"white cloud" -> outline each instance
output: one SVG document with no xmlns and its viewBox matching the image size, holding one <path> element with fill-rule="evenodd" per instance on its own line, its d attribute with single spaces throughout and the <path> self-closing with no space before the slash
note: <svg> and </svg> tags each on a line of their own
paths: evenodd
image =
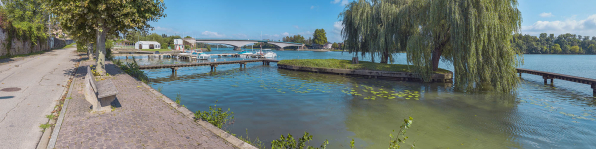
<svg viewBox="0 0 596 149">
<path fill-rule="evenodd" d="M 172 28 L 168 28 L 157 26 L 153 28 L 154 31 L 160 33 L 172 34 L 173 33 L 178 33 L 180 32 L 175 32 Z"/>
<path fill-rule="evenodd" d="M 299 26 L 295 25 L 293 27 L 297 29 L 299 29 Z"/>
<path fill-rule="evenodd" d="M 226 35 L 217 33 L 217 32 L 204 31 L 204 32 L 201 33 L 201 34 L 206 36 L 209 37 L 215 37 L 219 38 L 226 37 Z"/>
<path fill-rule="evenodd" d="M 310 7 L 310 9 L 314 9 L 316 7 L 314 5 Z"/>
<path fill-rule="evenodd" d="M 341 37 L 341 32 L 344 27 L 344 26 L 341 21 L 336 21 L 338 22 L 334 22 L 332 33 L 333 33 L 331 37 L 332 41 L 339 42 L 343 42 L 342 35 Z"/>
<path fill-rule="evenodd" d="M 544 12 L 539 15 L 542 17 L 553 17 L 554 15 L 553 14 L 549 12 L 549 13 Z"/>
<path fill-rule="evenodd" d="M 563 21 L 538 21 L 530 26 L 523 26 L 521 31 L 525 34 L 537 35 L 541 33 L 552 33 L 556 35 L 567 33 L 595 36 L 596 34 L 596 13 L 583 20 L 570 19 Z"/>
<path fill-rule="evenodd" d="M 344 6 L 348 4 L 349 3 L 348 0 L 333 0 L 335 1 L 331 1 L 331 3 L 336 4 L 340 3 L 343 7 Z"/>
<path fill-rule="evenodd" d="M 288 32 L 284 32 L 283 34 L 282 32 L 282 36 L 289 36 L 289 33 Z"/>
</svg>

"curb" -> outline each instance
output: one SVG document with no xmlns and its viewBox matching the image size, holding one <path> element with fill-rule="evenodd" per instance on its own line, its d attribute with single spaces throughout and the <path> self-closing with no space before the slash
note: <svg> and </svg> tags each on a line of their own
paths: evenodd
<svg viewBox="0 0 596 149">
<path fill-rule="evenodd" d="M 193 112 L 184 107 L 181 106 L 177 104 L 172 100 L 159 92 L 148 85 L 142 82 L 140 82 L 143 86 L 150 90 L 151 92 L 160 97 L 165 102 L 188 118 L 194 121 L 199 125 L 212 132 L 233 145 L 238 148 L 247 149 L 257 149 L 257 148 L 247 143 L 228 133 L 205 121 L 201 120 L 196 120 L 196 119 Z"/>
<path fill-rule="evenodd" d="M 78 68 L 77 68 L 80 64 L 80 62 L 76 62 L 78 63 L 75 63 L 75 68 L 69 79 L 69 81 L 70 85 L 68 89 L 65 89 L 61 97 L 64 97 L 64 102 L 61 110 L 59 114 L 58 120 L 50 120 L 49 124 L 55 124 L 53 128 L 46 128 L 36 148 L 39 149 L 47 148 L 48 149 L 53 149 L 56 143 L 56 140 L 59 133 L 60 127 L 63 121 L 67 106 L 69 102 L 68 98 L 72 93 L 73 88 L 74 84 L 74 77 Z M 59 99 L 57 104 L 61 103 Z"/>
</svg>

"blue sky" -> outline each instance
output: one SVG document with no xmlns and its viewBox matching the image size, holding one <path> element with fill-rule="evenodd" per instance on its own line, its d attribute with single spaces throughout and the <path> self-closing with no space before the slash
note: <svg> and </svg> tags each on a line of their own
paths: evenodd
<svg viewBox="0 0 596 149">
<path fill-rule="evenodd" d="M 264 39 L 280 40 L 283 36 L 300 34 L 307 38 L 312 36 L 315 29 L 325 29 L 329 41 L 334 42 L 342 41 L 339 35 L 342 27 L 337 16 L 351 0 L 300 0 L 296 1 L 284 0 L 165 0 L 167 17 L 161 19 L 157 22 L 152 22 L 151 25 L 156 28 L 152 32 L 190 36 L 198 38 L 219 38 L 242 39 L 261 39 L 261 31 Z M 556 34 L 571 33 L 586 36 L 596 36 L 596 0 L 519 0 L 519 8 L 523 15 L 522 34 L 538 35 L 543 32 Z"/>
</svg>

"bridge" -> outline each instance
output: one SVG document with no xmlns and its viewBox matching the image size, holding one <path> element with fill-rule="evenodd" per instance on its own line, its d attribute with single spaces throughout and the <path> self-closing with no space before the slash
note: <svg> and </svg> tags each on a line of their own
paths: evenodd
<svg viewBox="0 0 596 149">
<path fill-rule="evenodd" d="M 301 43 L 286 42 L 282 42 L 263 40 L 246 40 L 226 39 L 196 39 L 197 44 L 198 43 L 209 43 L 222 44 L 234 46 L 234 50 L 239 51 L 241 51 L 241 47 L 248 44 L 261 43 L 266 43 L 275 45 L 282 49 L 285 47 L 293 46 L 297 46 L 301 47 L 305 45 Z"/>
</svg>

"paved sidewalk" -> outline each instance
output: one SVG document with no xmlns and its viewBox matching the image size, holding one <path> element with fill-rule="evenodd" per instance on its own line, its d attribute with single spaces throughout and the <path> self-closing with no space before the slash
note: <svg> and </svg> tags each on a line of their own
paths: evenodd
<svg viewBox="0 0 596 149">
<path fill-rule="evenodd" d="M 80 69 L 79 68 L 73 81 L 74 85 L 72 94 L 72 98 L 69 102 L 63 123 L 62 124 L 56 144 L 55 148 L 174 148 L 235 148 L 229 143 L 220 137 L 189 119 L 155 95 L 146 88 L 142 86 L 141 82 L 122 72 L 109 62 L 105 69 L 112 77 L 111 79 L 116 86 L 119 92 L 116 102 L 111 103 L 117 107 L 114 111 L 102 114 L 94 113 L 90 113 L 91 104 L 85 100 L 82 90 L 84 88 L 83 77 L 86 73 L 86 69 Z M 87 61 L 81 63 L 80 68 L 83 68 L 93 62 Z"/>
<path fill-rule="evenodd" d="M 64 90 L 74 65 L 79 57 L 74 48 L 52 50 L 40 55 L 30 56 L 7 60 L 1 60 L 0 65 L 0 148 L 22 149 L 30 149 L 36 147 L 42 135 L 42 130 L 39 126 L 49 121 L 45 116 L 50 114 Z"/>
</svg>

